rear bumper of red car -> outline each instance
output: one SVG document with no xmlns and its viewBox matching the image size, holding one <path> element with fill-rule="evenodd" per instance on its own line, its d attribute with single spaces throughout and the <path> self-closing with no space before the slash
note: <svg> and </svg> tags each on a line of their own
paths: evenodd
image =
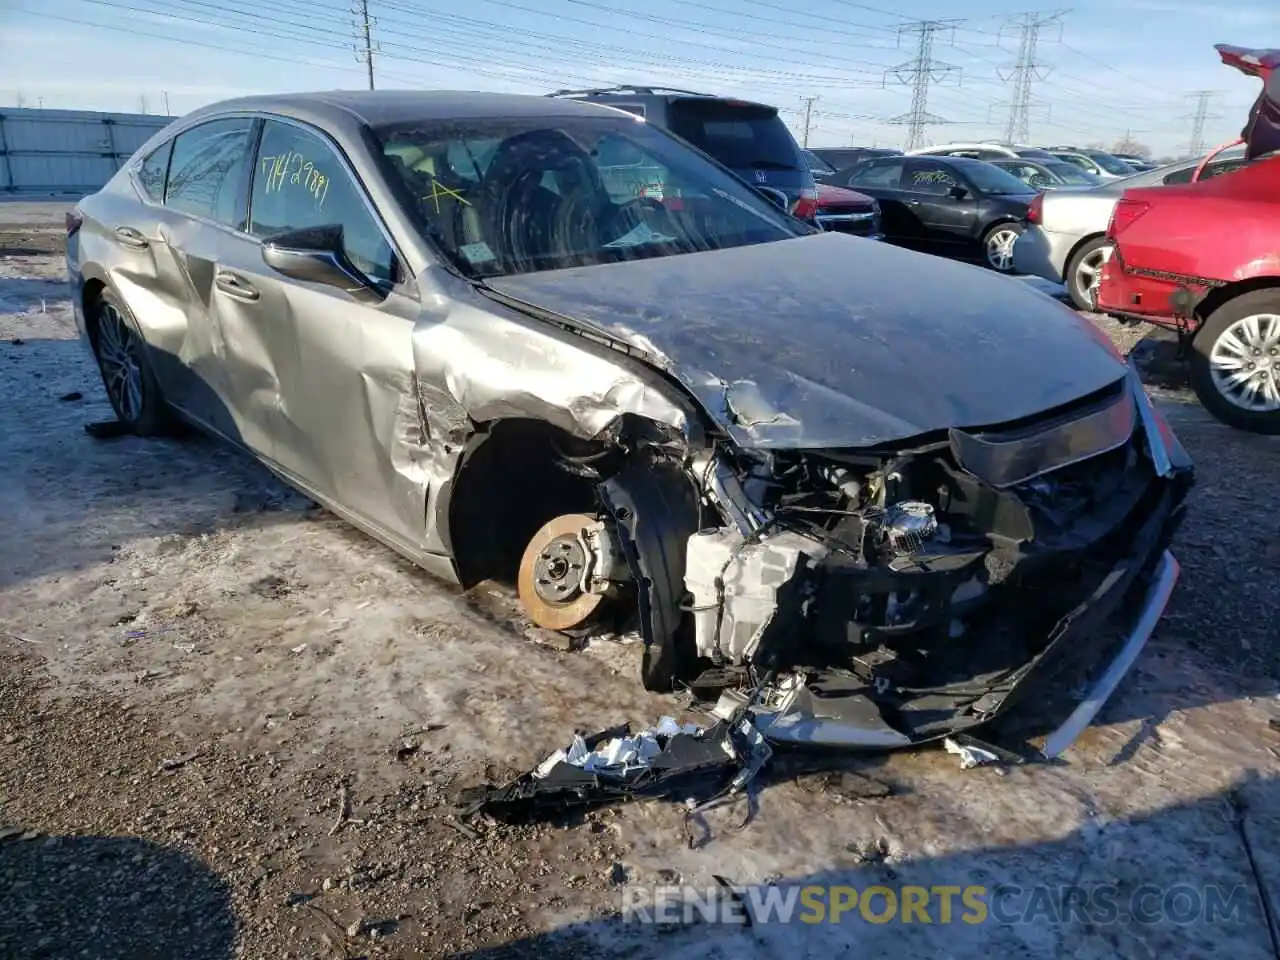
<svg viewBox="0 0 1280 960">
<path fill-rule="evenodd" d="M 1208 288 L 1180 275 L 1131 268 L 1125 264 L 1121 251 L 1117 248 L 1104 264 L 1100 283 L 1097 293 L 1097 308 L 1100 312 L 1122 319 L 1137 320 L 1165 326 L 1184 326 L 1193 320 L 1191 309 L 1203 296 Z"/>
</svg>

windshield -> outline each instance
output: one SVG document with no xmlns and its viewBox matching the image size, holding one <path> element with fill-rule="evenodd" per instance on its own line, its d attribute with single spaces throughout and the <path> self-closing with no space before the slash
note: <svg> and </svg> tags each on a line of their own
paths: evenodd
<svg viewBox="0 0 1280 960">
<path fill-rule="evenodd" d="M 1088 151 L 1084 153 L 1106 172 L 1119 176 L 1128 176 L 1134 172 L 1132 167 L 1108 153 L 1101 151 Z"/>
<path fill-rule="evenodd" d="M 780 240 L 810 232 L 731 175 L 653 125 L 621 117 L 405 123 L 375 130 L 394 177 L 405 189 L 404 201 L 430 236 L 462 271 L 475 278 L 704 251 Z"/>
<path fill-rule="evenodd" d="M 801 160 L 798 146 L 774 108 L 760 105 L 731 103 L 719 99 L 680 99 L 671 104 L 669 110 L 669 126 L 672 131 L 730 168 L 737 170 L 801 170 Z"/>
<path fill-rule="evenodd" d="M 1099 184 L 1098 178 L 1075 165 L 1059 160 L 1043 162 L 1043 166 L 1057 176 L 1065 184 L 1070 185 L 1087 186 Z"/>
<path fill-rule="evenodd" d="M 955 159 L 955 161 L 961 171 L 980 192 L 991 195 L 1023 195 L 1034 192 L 1029 186 L 1008 172 L 988 162 L 976 160 Z"/>
</svg>

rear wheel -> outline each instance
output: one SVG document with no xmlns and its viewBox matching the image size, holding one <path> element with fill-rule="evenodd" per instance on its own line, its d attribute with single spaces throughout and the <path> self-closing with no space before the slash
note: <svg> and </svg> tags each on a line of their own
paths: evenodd
<svg viewBox="0 0 1280 960">
<path fill-rule="evenodd" d="M 93 348 L 108 397 L 119 421 L 128 431 L 140 436 L 154 436 L 166 433 L 173 423 L 146 355 L 145 345 L 129 319 L 127 309 L 113 292 L 104 289 L 92 307 L 94 322 Z"/>
<path fill-rule="evenodd" d="M 1207 318 L 1193 339 L 1191 359 L 1191 382 L 1197 395 L 1207 410 L 1220 420 L 1239 429 L 1265 434 L 1280 434 L 1280 290 L 1261 290 L 1244 294 L 1220 306 Z"/>
<path fill-rule="evenodd" d="M 1073 304 L 1078 310 L 1093 312 L 1096 310 L 1094 284 L 1109 254 L 1111 245 L 1105 237 L 1097 237 L 1081 246 L 1072 256 L 1067 266 L 1065 280 L 1066 289 Z"/>
<path fill-rule="evenodd" d="M 982 239 L 985 261 L 990 268 L 1002 273 L 1009 274 L 1014 272 L 1013 255 L 1013 246 L 1024 229 L 1019 224 L 1009 222 L 997 224 L 988 229 Z"/>
</svg>

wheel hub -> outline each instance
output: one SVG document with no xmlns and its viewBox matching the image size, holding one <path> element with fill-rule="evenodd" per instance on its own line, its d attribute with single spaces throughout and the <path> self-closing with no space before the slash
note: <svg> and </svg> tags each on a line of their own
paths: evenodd
<svg viewBox="0 0 1280 960">
<path fill-rule="evenodd" d="M 549 521 L 530 540 L 523 555 L 517 579 L 517 591 L 525 612 L 537 625 L 550 630 L 569 630 L 589 624 L 606 600 L 605 594 L 584 589 L 584 580 L 594 559 L 586 544 L 584 533 L 597 524 L 595 518 L 584 514 L 566 514 Z"/>
<path fill-rule="evenodd" d="M 534 589 L 539 598 L 549 603 L 565 603 L 581 592 L 582 579 L 586 566 L 587 557 L 576 535 L 565 534 L 555 538 L 539 553 L 534 565 Z"/>
</svg>

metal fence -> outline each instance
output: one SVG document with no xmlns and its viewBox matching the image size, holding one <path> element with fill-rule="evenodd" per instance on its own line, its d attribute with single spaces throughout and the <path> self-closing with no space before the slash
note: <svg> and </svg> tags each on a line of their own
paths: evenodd
<svg viewBox="0 0 1280 960">
<path fill-rule="evenodd" d="M 166 116 L 22 108 L 0 110 L 0 194 L 84 194 L 99 189 L 149 137 L 174 119 Z"/>
</svg>

